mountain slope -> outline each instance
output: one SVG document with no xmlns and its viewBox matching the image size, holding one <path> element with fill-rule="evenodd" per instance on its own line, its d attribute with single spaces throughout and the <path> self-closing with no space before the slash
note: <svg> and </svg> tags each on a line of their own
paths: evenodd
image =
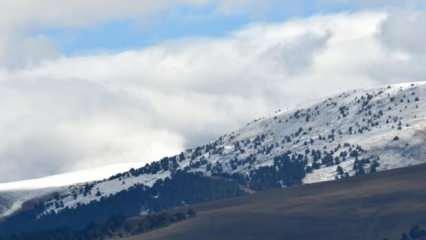
<svg viewBox="0 0 426 240">
<path fill-rule="evenodd" d="M 60 227 L 62 223 L 78 228 L 93 221 L 103 221 L 114 213 L 129 216 L 153 212 L 181 205 L 247 194 L 255 191 L 278 187 L 286 187 L 345 178 L 352 176 L 414 165 L 426 162 L 426 83 L 406 83 L 369 90 L 359 90 L 347 92 L 327 99 L 310 107 L 291 112 L 280 113 L 270 118 L 260 119 L 250 123 L 237 131 L 225 135 L 213 142 L 152 163 L 142 168 L 116 175 L 106 180 L 71 186 L 64 190 L 43 198 L 32 201 L 26 208 L 0 224 L 0 229 L 21 231 L 14 226 L 25 223 L 28 229 L 49 228 Z M 105 208 L 114 209 L 105 213 Z"/>
<path fill-rule="evenodd" d="M 253 239 L 275 240 L 290 239 L 344 240 L 365 240 L 400 239 L 401 233 L 416 225 L 426 226 L 426 193 L 424 189 L 426 182 L 426 164 L 421 166 L 411 167 L 363 176 L 335 182 L 322 183 L 288 189 L 282 189 L 270 190 L 239 198 L 217 201 L 193 206 L 197 213 L 197 217 L 168 227 L 130 238 L 127 240 L 175 240 L 198 239 L 244 240 Z"/>
<path fill-rule="evenodd" d="M 142 184 L 150 188 L 157 180 L 168 178 L 176 169 L 191 172 L 200 172 L 204 175 L 237 174 L 245 176 L 257 177 L 251 170 L 274 165 L 274 157 L 281 156 L 303 162 L 307 170 L 302 182 L 309 183 L 332 180 L 338 175 L 354 175 L 363 168 L 366 172 L 376 160 L 378 164 L 377 170 L 386 170 L 425 162 L 426 150 L 424 143 L 426 136 L 426 107 L 425 103 L 426 93 L 426 83 L 396 85 L 380 89 L 352 91 L 327 100 L 309 108 L 275 116 L 269 119 L 260 119 L 231 134 L 225 135 L 214 142 L 185 152 L 173 157 L 164 159 L 144 168 L 97 183 L 93 186 L 94 192 L 73 202 L 69 197 L 63 199 L 64 207 L 75 207 L 77 203 L 83 203 L 114 194 L 137 184 Z M 336 165 L 340 165 L 344 173 L 338 174 Z M 360 160 L 358 164 L 363 167 L 354 166 L 356 157 Z M 70 191 L 81 190 L 81 186 L 76 189 L 71 187 Z M 56 211 L 62 208 L 49 208 Z M 255 188 L 263 188 L 254 185 Z"/>
<path fill-rule="evenodd" d="M 123 164 L 116 164 L 94 169 L 77 171 L 40 178 L 4 183 L 0 183 L 0 218 L 8 216 L 21 208 L 24 202 L 56 191 L 63 191 L 65 187 L 75 184 L 103 179 L 117 173 L 127 171 L 133 167 L 142 165 L 139 163 L 125 163 Z"/>
</svg>

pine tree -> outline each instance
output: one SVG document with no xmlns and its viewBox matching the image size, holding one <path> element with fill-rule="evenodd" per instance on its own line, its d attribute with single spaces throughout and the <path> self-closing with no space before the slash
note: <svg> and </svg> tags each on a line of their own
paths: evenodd
<svg viewBox="0 0 426 240">
<path fill-rule="evenodd" d="M 343 176 L 344 172 L 343 168 L 340 166 L 338 166 L 336 170 L 338 176 L 341 176 L 339 177 Z"/>
</svg>

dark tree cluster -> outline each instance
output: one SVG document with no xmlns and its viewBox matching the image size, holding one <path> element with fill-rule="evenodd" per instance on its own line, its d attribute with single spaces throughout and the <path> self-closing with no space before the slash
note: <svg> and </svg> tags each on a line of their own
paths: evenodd
<svg viewBox="0 0 426 240">
<path fill-rule="evenodd" d="M 303 161 L 303 155 L 297 154 L 293 154 L 291 155 L 287 153 L 274 158 L 274 162 L 273 166 L 267 167 L 262 167 L 250 173 L 249 184 L 250 187 L 255 190 L 262 190 L 270 188 L 279 187 L 288 187 L 301 184 L 302 180 L 305 176 L 305 165 Z"/>
<path fill-rule="evenodd" d="M 426 229 L 423 228 L 418 225 L 417 225 L 413 227 L 407 232 L 405 232 L 401 234 L 400 240 L 426 240 Z M 387 238 L 383 239 L 386 240 L 390 240 Z"/>
<path fill-rule="evenodd" d="M 66 208 L 60 212 L 39 216 L 45 210 L 41 204 L 36 207 L 10 217 L 0 224 L 0 233 L 9 234 L 23 231 L 22 226 L 25 226 L 25 231 L 32 232 L 48 231 L 65 227 L 75 230 L 79 230 L 83 229 L 92 222 L 103 224 L 110 218 L 114 216 L 122 216 L 126 218 L 139 215 L 142 209 L 147 209 L 150 213 L 154 213 L 180 206 L 213 200 L 239 196 L 246 194 L 237 182 L 228 179 L 218 178 L 210 178 L 194 173 L 188 173 L 181 171 L 177 171 L 171 179 L 159 180 L 150 188 L 141 185 L 137 185 L 107 198 L 103 197 L 98 201 L 94 201 L 86 205 L 82 205 L 75 209 Z"/>
<path fill-rule="evenodd" d="M 100 240 L 125 237 L 140 234 L 178 222 L 197 216 L 196 213 L 192 208 L 173 212 L 163 212 L 155 214 L 152 214 L 141 217 L 128 218 L 121 216 L 112 216 L 102 223 L 97 223 L 93 222 L 89 224 L 84 228 L 80 230 L 76 230 L 68 227 L 64 227 L 51 230 L 32 232 L 17 234 L 13 234 L 9 236 L 0 236 L 0 240 L 82 240 Z"/>
</svg>

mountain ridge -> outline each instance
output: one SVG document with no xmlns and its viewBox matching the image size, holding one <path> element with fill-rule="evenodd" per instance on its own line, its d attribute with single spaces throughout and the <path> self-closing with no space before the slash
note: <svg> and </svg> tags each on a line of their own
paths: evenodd
<svg viewBox="0 0 426 240">
<path fill-rule="evenodd" d="M 249 123 L 240 129 L 224 135 L 207 144 L 187 150 L 175 156 L 167 157 L 137 169 L 115 175 L 105 180 L 70 186 L 38 202 L 29 215 L 24 211 L 13 216 L 11 222 L 19 222 L 24 214 L 29 222 L 33 219 L 52 219 L 78 212 L 84 216 L 89 210 L 96 215 L 102 211 L 100 206 L 113 206 L 125 209 L 126 214 L 145 214 L 180 205 L 235 196 L 261 190 L 328 181 L 424 163 L 426 154 L 425 140 L 426 136 L 426 82 L 419 82 L 393 85 L 369 90 L 353 90 L 335 96 L 305 108 L 278 114 L 269 118 L 259 119 Z M 208 185 L 211 192 L 202 191 L 203 186 L 195 184 L 194 179 Z M 132 211 L 122 205 L 127 204 L 119 201 L 131 201 Z M 139 202 L 135 203 L 132 197 L 137 198 Z M 205 195 L 199 194 L 193 191 L 200 191 Z"/>
</svg>

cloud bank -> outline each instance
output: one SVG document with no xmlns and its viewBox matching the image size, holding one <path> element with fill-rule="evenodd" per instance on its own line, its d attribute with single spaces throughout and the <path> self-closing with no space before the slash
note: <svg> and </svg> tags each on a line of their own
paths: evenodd
<svg viewBox="0 0 426 240">
<path fill-rule="evenodd" d="M 2 112 L 0 120 L 0 166 L 0 181 L 8 181 L 124 162 L 149 162 L 206 141 L 236 128 L 257 117 L 266 115 L 279 108 L 292 108 L 307 101 L 316 99 L 348 89 L 374 86 L 395 82 L 425 80 L 426 74 L 424 69 L 426 56 L 421 40 L 425 40 L 425 33 L 422 28 L 426 16 L 420 12 L 408 12 L 397 15 L 384 12 L 357 12 L 326 15 L 293 20 L 279 24 L 257 24 L 249 26 L 220 38 L 183 39 L 165 42 L 143 49 L 126 51 L 118 53 L 71 57 L 63 57 L 51 51 L 53 58 L 20 68 L 0 68 L 0 108 Z M 191 1 L 201 5 L 204 1 Z"/>
</svg>

